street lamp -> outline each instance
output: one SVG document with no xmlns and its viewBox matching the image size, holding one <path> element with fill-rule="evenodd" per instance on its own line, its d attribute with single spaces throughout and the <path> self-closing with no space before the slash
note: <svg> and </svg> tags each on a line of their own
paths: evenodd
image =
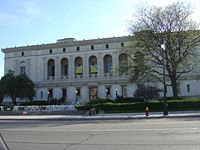
<svg viewBox="0 0 200 150">
<path fill-rule="evenodd" d="M 168 115 L 168 107 L 166 94 L 167 90 L 166 84 L 165 69 L 165 44 L 164 43 L 162 44 L 161 45 L 163 56 L 163 84 L 164 88 L 163 99 L 164 103 L 163 104 L 163 114 L 164 116 Z"/>
<path fill-rule="evenodd" d="M 50 106 L 50 95 L 49 90 L 47 94 L 48 94 L 48 102 Z"/>
</svg>

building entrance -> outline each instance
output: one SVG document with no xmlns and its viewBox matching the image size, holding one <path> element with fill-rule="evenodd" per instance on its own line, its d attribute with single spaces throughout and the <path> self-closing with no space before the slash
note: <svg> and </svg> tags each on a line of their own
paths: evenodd
<svg viewBox="0 0 200 150">
<path fill-rule="evenodd" d="M 98 99 L 97 98 L 97 87 L 92 87 L 90 88 L 89 89 L 89 97 L 90 101 Z"/>
</svg>

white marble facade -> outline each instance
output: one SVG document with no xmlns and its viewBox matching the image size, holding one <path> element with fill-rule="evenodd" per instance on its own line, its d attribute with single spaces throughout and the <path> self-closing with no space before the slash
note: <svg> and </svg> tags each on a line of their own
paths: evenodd
<svg viewBox="0 0 200 150">
<path fill-rule="evenodd" d="M 116 99 L 116 96 L 133 97 L 136 89 L 137 88 L 135 84 L 130 82 L 128 71 L 119 74 L 116 68 L 120 62 L 128 59 L 125 53 L 120 50 L 127 45 L 131 37 L 129 36 L 124 37 L 117 37 L 100 39 L 76 41 L 75 39 L 71 38 L 63 39 L 59 40 L 55 43 L 38 45 L 18 47 L 2 49 L 5 55 L 5 74 L 9 70 L 13 70 L 15 74 L 25 73 L 33 80 L 36 85 L 36 95 L 35 100 L 40 100 L 57 99 L 64 97 L 67 103 L 73 104 L 78 103 L 85 103 L 91 100 L 99 99 Z M 179 83 L 181 96 L 198 96 L 199 94 L 200 84 L 198 78 L 187 80 L 181 80 Z M 168 87 L 168 96 L 172 95 L 171 87 Z M 161 88 L 163 87 L 158 83 L 148 83 L 151 84 L 156 85 Z"/>
</svg>

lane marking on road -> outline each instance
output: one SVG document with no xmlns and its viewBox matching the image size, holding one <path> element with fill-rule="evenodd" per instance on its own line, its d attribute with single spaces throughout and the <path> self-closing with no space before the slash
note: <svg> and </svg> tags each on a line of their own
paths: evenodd
<svg viewBox="0 0 200 150">
<path fill-rule="evenodd" d="M 142 129 L 110 129 L 106 130 L 102 129 L 93 129 L 79 130 L 75 129 L 69 130 L 65 129 L 67 130 L 62 129 L 64 130 L 56 129 L 1 129 L 1 131 L 29 131 L 33 132 L 31 131 L 40 132 L 122 132 L 139 131 L 182 131 L 195 130 L 199 130 L 200 132 L 200 128 L 167 128 L 157 129 L 146 128 Z"/>
</svg>

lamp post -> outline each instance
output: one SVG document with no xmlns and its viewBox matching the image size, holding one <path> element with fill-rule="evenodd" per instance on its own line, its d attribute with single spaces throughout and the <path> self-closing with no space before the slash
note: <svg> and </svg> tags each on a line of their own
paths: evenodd
<svg viewBox="0 0 200 150">
<path fill-rule="evenodd" d="M 167 90 L 166 84 L 165 69 L 165 44 L 164 43 L 162 44 L 161 45 L 163 56 L 163 84 L 164 88 L 163 99 L 164 103 L 163 104 L 163 114 L 164 116 L 168 115 L 168 107 L 166 94 Z"/>
<path fill-rule="evenodd" d="M 49 94 L 50 94 L 48 90 L 48 102 L 50 106 L 50 98 Z"/>
<path fill-rule="evenodd" d="M 78 90 L 76 88 L 76 96 L 75 105 L 77 103 L 78 99 Z"/>
</svg>

